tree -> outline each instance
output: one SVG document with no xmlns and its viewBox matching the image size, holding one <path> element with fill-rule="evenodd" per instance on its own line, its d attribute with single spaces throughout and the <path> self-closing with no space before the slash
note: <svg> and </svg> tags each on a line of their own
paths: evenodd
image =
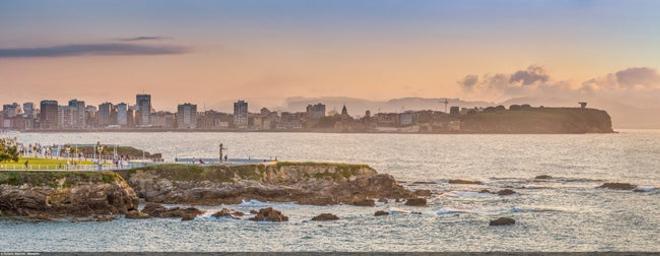
<svg viewBox="0 0 660 256">
<path fill-rule="evenodd" d="M 5 138 L 0 138 L 0 162 L 5 161 L 12 161 L 17 162 L 19 158 L 18 147 L 16 141 L 11 139 Z"/>
</svg>

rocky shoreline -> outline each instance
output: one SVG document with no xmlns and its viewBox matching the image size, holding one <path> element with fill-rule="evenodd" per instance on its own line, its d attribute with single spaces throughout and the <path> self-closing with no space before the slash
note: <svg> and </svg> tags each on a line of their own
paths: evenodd
<svg viewBox="0 0 660 256">
<path fill-rule="evenodd" d="M 201 166 L 169 164 L 116 172 L 85 172 L 43 171 L 37 172 L 9 171 L 0 172 L 0 216 L 44 220 L 67 218 L 87 220 L 110 220 L 121 215 L 131 218 L 166 217 L 179 217 L 190 220 L 202 212 L 194 208 L 183 208 L 169 209 L 159 204 L 211 205 L 232 204 L 251 199 L 276 202 L 294 202 L 299 204 L 320 205 L 347 204 L 362 205 L 366 202 L 372 205 L 375 200 L 387 198 L 397 200 L 418 198 L 415 194 L 398 184 L 391 175 L 379 174 L 370 166 L 326 163 L 291 163 L 281 162 L 273 165 L 221 166 Z M 138 204 L 140 197 L 148 204 L 139 212 Z M 269 217 L 269 211 L 262 214 Z"/>
</svg>

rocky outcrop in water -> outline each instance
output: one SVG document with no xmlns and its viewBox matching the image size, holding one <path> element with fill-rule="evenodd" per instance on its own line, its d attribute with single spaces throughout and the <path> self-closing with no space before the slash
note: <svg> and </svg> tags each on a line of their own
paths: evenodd
<svg viewBox="0 0 660 256">
<path fill-rule="evenodd" d="M 500 217 L 500 218 L 493 220 L 492 219 L 489 223 L 489 226 L 498 226 L 513 225 L 515 224 L 515 220 L 511 218 L 505 217 Z"/>
<path fill-rule="evenodd" d="M 410 206 L 426 206 L 427 204 L 427 200 L 424 198 L 409 198 L 411 199 L 407 199 L 405 205 Z"/>
<path fill-rule="evenodd" d="M 183 220 L 191 220 L 205 212 L 193 207 L 182 208 L 178 207 L 168 208 L 160 204 L 156 203 L 147 203 L 142 210 L 142 212 L 147 214 L 152 217 L 163 218 L 180 218 Z"/>
<path fill-rule="evenodd" d="M 281 222 L 288 221 L 288 217 L 283 214 L 279 211 L 272 208 L 273 207 L 267 207 L 269 208 L 264 208 L 259 210 L 255 216 L 249 219 L 249 220 L 256 221 L 262 221 Z"/>
<path fill-rule="evenodd" d="M 321 163 L 280 163 L 271 165 L 227 166 L 161 165 L 121 172 L 139 195 L 149 202 L 180 204 L 202 204 L 211 205 L 239 203 L 243 200 L 255 199 L 263 201 L 294 202 L 315 205 L 329 205 L 341 203 L 374 206 L 373 198 L 409 198 L 413 196 L 412 192 L 399 185 L 391 175 L 379 174 L 373 169 L 365 165 L 356 165 Z"/>
<path fill-rule="evenodd" d="M 213 214 L 212 213 L 212 217 L 221 218 L 227 218 L 236 219 L 240 219 L 240 217 L 244 216 L 244 213 L 239 211 L 231 210 L 233 209 L 224 208 L 219 211 Z"/>
<path fill-rule="evenodd" d="M 604 184 L 598 187 L 599 188 L 611 189 L 616 190 L 632 190 L 636 188 L 637 188 L 637 186 L 632 184 L 626 183 L 604 183 Z"/>
<path fill-rule="evenodd" d="M 330 221 L 339 220 L 339 217 L 333 214 L 327 213 L 323 213 L 321 214 L 316 216 L 311 219 L 313 221 Z"/>
<path fill-rule="evenodd" d="M 375 216 L 385 216 L 389 215 L 389 212 L 381 210 L 379 210 L 375 212 L 374 215 Z"/>
<path fill-rule="evenodd" d="M 452 184 L 469 185 L 479 185 L 483 183 L 479 181 L 464 180 L 460 179 L 451 179 L 447 181 L 449 182 L 447 183 Z"/>
<path fill-rule="evenodd" d="M 138 197 L 121 176 L 111 172 L 66 172 L 54 171 L 50 172 L 44 171 L 2 171 L 0 175 L 0 215 L 11 217 L 23 217 L 35 219 L 84 218 L 103 220 L 109 220 L 120 214 L 125 214 L 136 209 L 138 205 Z"/>
</svg>

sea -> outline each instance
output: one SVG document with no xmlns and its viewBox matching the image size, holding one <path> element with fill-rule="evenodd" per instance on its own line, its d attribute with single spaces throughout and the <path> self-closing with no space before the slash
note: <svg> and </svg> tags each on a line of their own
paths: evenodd
<svg viewBox="0 0 660 256">
<path fill-rule="evenodd" d="M 612 134 L 513 135 L 367 134 L 222 132 L 100 133 L 13 133 L 0 135 L 16 137 L 22 143 L 58 144 L 71 143 L 90 144 L 97 143 L 126 145 L 161 154 L 167 162 L 179 157 L 216 157 L 221 142 L 230 158 L 275 159 L 282 161 L 311 161 L 365 163 L 382 173 L 391 174 L 409 189 L 431 189 L 434 193 L 427 207 L 409 207 L 397 202 L 379 203 L 373 208 L 346 205 L 314 206 L 248 200 L 235 205 L 199 206 L 208 212 L 192 221 L 183 222 L 178 219 L 155 219 L 139 220 L 119 218 L 109 222 L 84 221 L 80 222 L 63 221 L 35 222 L 0 219 L 0 251 L 318 251 L 635 251 L 660 251 L 660 130 L 619 130 Z M 290 217 L 288 222 L 275 223 L 213 218 L 209 215 L 224 207 L 245 211 L 272 206 Z M 641 192 L 611 190 L 596 188 L 606 182 L 625 182 L 638 185 Z M 341 220 L 328 222 L 314 222 L 309 219 L 321 213 L 335 213 Z M 515 218 L 516 225 L 491 227 L 488 222 L 499 217 Z M 495 191 L 511 188 L 518 194 L 503 196 L 478 192 L 484 189 Z M 481 185 L 448 184 L 449 179 L 479 180 Z M 378 209 L 390 212 L 389 216 L 373 216 Z M 538 175 L 551 175 L 553 179 L 537 180 Z"/>
</svg>

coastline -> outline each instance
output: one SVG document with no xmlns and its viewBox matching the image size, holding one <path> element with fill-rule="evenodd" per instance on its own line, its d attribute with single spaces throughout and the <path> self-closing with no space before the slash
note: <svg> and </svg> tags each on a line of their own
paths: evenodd
<svg viewBox="0 0 660 256">
<path fill-rule="evenodd" d="M 453 131 L 420 131 L 412 132 L 390 131 L 340 131 L 324 129 L 299 129 L 277 130 L 257 130 L 235 129 L 188 129 L 166 128 L 110 128 L 106 129 L 102 128 L 92 128 L 88 129 L 40 129 L 18 130 L 9 130 L 11 131 L 25 133 L 166 133 L 170 132 L 193 133 L 313 133 L 336 134 L 445 134 L 449 135 L 454 134 L 539 134 L 615 134 L 620 133 L 616 130 L 608 131 L 586 132 L 507 132 L 495 131 L 491 132 Z"/>
</svg>

